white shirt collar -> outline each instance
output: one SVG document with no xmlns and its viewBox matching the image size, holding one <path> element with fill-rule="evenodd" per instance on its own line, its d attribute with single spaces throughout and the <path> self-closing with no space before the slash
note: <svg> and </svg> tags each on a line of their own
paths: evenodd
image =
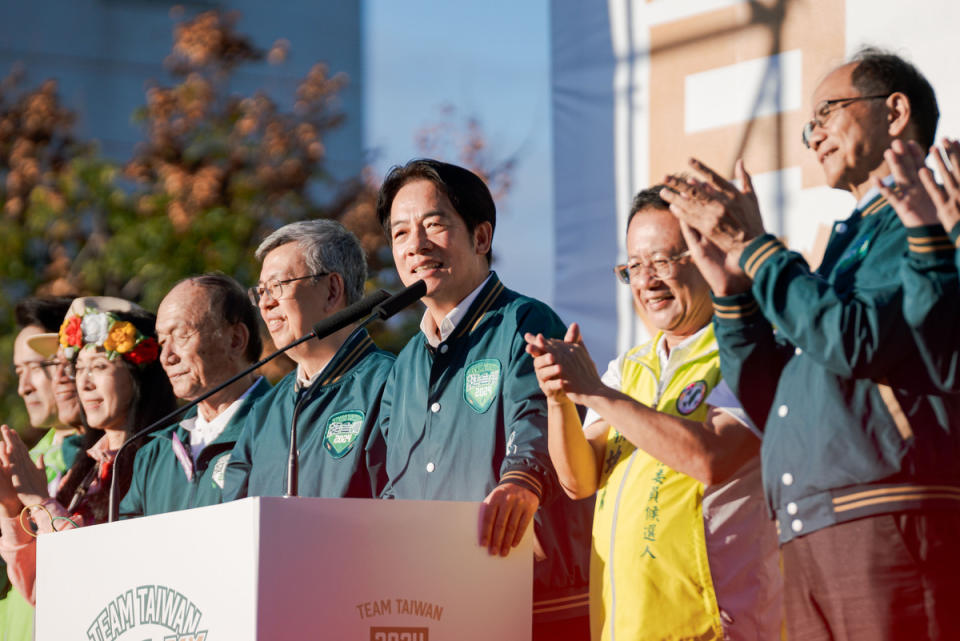
<svg viewBox="0 0 960 641">
<path fill-rule="evenodd" d="M 262 375 L 237 399 L 211 420 L 207 421 L 199 412 L 195 415 L 181 422 L 181 427 L 190 433 L 190 441 L 191 453 L 195 461 L 203 449 L 217 439 L 244 401 L 255 387 L 263 380 Z"/>
<path fill-rule="evenodd" d="M 661 372 L 665 371 L 670 363 L 671 359 L 675 359 L 678 354 L 682 354 L 688 346 L 700 338 L 710 325 L 710 322 L 694 334 L 684 339 L 670 350 L 669 355 L 667 354 L 666 345 L 666 335 L 662 334 L 656 345 L 656 351 L 658 356 Z"/>
<path fill-rule="evenodd" d="M 486 279 L 445 316 L 438 328 L 429 309 L 425 312 L 420 324 L 420 328 L 431 346 L 436 347 L 447 339 L 462 319 L 483 288 L 492 276 L 492 271 Z"/>
<path fill-rule="evenodd" d="M 325 366 L 319 370 L 313 375 L 309 377 L 305 377 L 302 366 L 298 364 L 296 368 L 296 389 L 298 390 L 308 388 L 318 379 L 325 369 Z"/>
<path fill-rule="evenodd" d="M 856 209 L 861 210 L 872 200 L 879 194 L 879 190 L 873 185 L 856 204 Z M 891 186 L 894 182 L 894 176 L 891 174 L 882 179 L 882 183 L 886 186 Z"/>
</svg>

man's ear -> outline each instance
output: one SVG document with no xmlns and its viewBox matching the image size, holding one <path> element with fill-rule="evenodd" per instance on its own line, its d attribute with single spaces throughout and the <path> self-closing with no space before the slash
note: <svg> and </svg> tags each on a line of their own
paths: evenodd
<svg viewBox="0 0 960 641">
<path fill-rule="evenodd" d="M 483 221 L 476 226 L 473 231 L 473 243 L 477 254 L 481 255 L 485 255 L 489 253 L 492 245 L 493 228 L 491 223 L 487 221 Z"/>
<path fill-rule="evenodd" d="M 901 92 L 894 92 L 887 98 L 886 103 L 888 110 L 888 132 L 891 138 L 901 137 L 907 129 L 911 121 L 912 111 L 908 96 Z"/>
<path fill-rule="evenodd" d="M 343 298 L 343 306 L 346 306 L 345 293 L 345 284 L 342 275 L 333 271 L 328 276 L 328 296 L 326 302 L 327 311 L 335 309 L 339 300 Z"/>
<path fill-rule="evenodd" d="M 231 349 L 234 353 L 245 354 L 250 338 L 249 330 L 244 323 L 240 322 L 231 325 L 230 344 Z"/>
</svg>

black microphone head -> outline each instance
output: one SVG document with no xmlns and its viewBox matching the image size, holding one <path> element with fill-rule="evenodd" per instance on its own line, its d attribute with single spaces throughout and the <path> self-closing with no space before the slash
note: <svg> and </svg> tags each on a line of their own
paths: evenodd
<svg viewBox="0 0 960 641">
<path fill-rule="evenodd" d="M 391 298 L 389 293 L 382 289 L 373 293 L 318 322 L 313 327 L 313 333 L 316 337 L 321 339 L 353 323 L 370 314 L 373 309 Z"/>
<path fill-rule="evenodd" d="M 381 320 L 385 320 L 391 317 L 414 302 L 423 297 L 427 291 L 426 283 L 422 280 L 418 281 L 407 287 L 380 304 L 374 309 L 372 313 L 377 315 Z"/>
</svg>

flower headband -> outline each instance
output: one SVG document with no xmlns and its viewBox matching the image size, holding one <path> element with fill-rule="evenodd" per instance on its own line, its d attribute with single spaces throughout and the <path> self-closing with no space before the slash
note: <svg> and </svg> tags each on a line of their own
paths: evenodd
<svg viewBox="0 0 960 641">
<path fill-rule="evenodd" d="M 156 339 L 144 336 L 132 323 L 120 319 L 112 313 L 100 311 L 87 307 L 82 315 L 69 315 L 61 325 L 59 332 L 59 344 L 65 348 L 66 356 L 72 360 L 81 348 L 92 346 L 103 348 L 111 361 L 119 355 L 129 362 L 138 365 L 146 365 L 158 359 L 160 349 Z"/>
</svg>

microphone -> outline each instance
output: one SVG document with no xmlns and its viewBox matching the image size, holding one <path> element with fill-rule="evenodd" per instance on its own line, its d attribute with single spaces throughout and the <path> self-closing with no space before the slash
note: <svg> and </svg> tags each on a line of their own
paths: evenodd
<svg viewBox="0 0 960 641">
<path fill-rule="evenodd" d="M 386 290 L 380 290 L 316 323 L 313 327 L 313 334 L 316 338 L 321 339 L 361 319 L 399 295 L 391 296 Z"/>
<path fill-rule="evenodd" d="M 383 291 L 371 296 L 325 319 L 314 326 L 314 334 L 320 338 L 354 322 L 364 315 L 370 314 L 358 327 L 356 331 L 360 331 L 374 320 L 386 320 L 425 295 L 428 288 L 422 279 L 391 296 Z M 298 403 L 291 423 L 286 474 L 286 485 L 284 497 L 298 497 L 299 458 L 297 429 L 299 407 Z M 379 296 L 376 300 L 370 303 L 366 302 Z"/>
<path fill-rule="evenodd" d="M 382 320 L 386 320 L 416 301 L 423 297 L 427 292 L 427 288 L 426 284 L 423 280 L 419 280 L 375 306 L 372 312 L 375 318 Z"/>
</svg>

